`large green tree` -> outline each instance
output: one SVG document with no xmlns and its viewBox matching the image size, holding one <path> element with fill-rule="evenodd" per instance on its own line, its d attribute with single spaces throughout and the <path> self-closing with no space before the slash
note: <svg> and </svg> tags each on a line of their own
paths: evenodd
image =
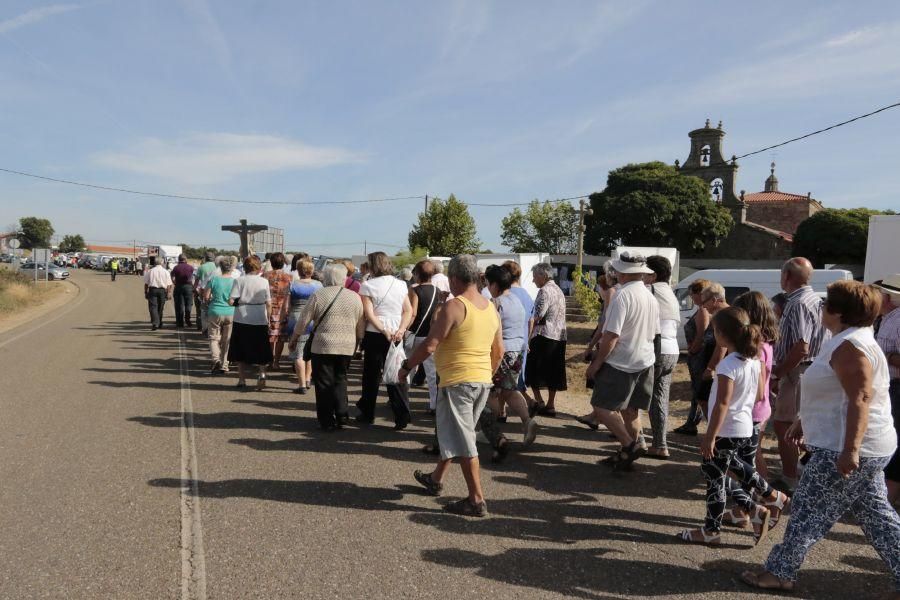
<svg viewBox="0 0 900 600">
<path fill-rule="evenodd" d="M 50 247 L 51 239 L 54 233 L 54 229 L 48 219 L 33 217 L 22 217 L 19 222 L 19 228 L 21 232 L 18 237 L 22 247 L 26 249 L 42 248 L 46 248 Z"/>
<path fill-rule="evenodd" d="M 418 220 L 408 235 L 408 244 L 410 248 L 425 248 L 432 256 L 452 256 L 462 253 L 473 253 L 478 251 L 481 243 L 477 237 L 477 230 L 475 221 L 469 212 L 466 204 L 458 200 L 451 194 L 446 201 L 436 198 L 431 200 L 426 210 L 418 214 Z"/>
<path fill-rule="evenodd" d="M 69 235 L 64 236 L 62 241 L 59 246 L 59 250 L 64 253 L 81 252 L 85 250 L 86 244 L 83 236 L 79 234 Z"/>
<path fill-rule="evenodd" d="M 885 214 L 894 214 L 890 211 L 885 212 L 863 208 L 847 209 L 827 208 L 813 215 L 801 222 L 794 236 L 793 249 L 794 256 L 806 256 L 818 269 L 829 263 L 863 264 L 866 256 L 869 220 L 872 215 Z"/>
<path fill-rule="evenodd" d="M 577 251 L 578 227 L 578 214 L 573 205 L 568 202 L 555 202 L 532 200 L 524 211 L 516 208 L 501 221 L 501 242 L 510 248 L 512 252 L 544 252 L 554 254 L 570 254 Z"/>
<path fill-rule="evenodd" d="M 586 219 L 588 225 L 585 242 L 586 252 L 606 256 L 618 245 L 674 247 L 685 253 L 697 253 L 710 246 L 715 247 L 733 228 L 733 220 L 728 210 L 711 200 L 707 184 L 700 178 L 682 175 L 673 167 L 660 161 L 628 165 L 609 172 L 606 189 L 589 197 L 594 214 Z"/>
</svg>

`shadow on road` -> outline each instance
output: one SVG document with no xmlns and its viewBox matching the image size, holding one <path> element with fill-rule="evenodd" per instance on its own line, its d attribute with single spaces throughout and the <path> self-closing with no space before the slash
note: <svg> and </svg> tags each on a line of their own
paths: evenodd
<svg viewBox="0 0 900 600">
<path fill-rule="evenodd" d="M 470 570 L 479 577 L 517 586 L 525 586 L 570 597 L 598 600 L 610 600 L 624 596 L 633 598 L 680 594 L 688 595 L 730 589 L 732 585 L 728 577 L 679 566 L 617 557 L 618 551 L 602 548 L 580 549 L 557 549 L 537 548 L 509 549 L 497 555 L 486 555 L 463 549 L 446 548 L 422 551 L 422 559 L 439 565 Z"/>
<path fill-rule="evenodd" d="M 438 509 L 423 509 L 422 507 L 399 504 L 395 502 L 403 499 L 405 494 L 397 489 L 368 487 L 346 482 L 269 480 L 261 479 L 233 479 L 218 481 L 197 481 L 198 495 L 203 498 L 225 499 L 230 498 L 254 498 L 274 501 L 358 510 L 387 511 L 441 512 Z M 193 489 L 192 483 L 175 478 L 161 478 L 148 481 L 150 486 L 177 488 L 189 485 L 188 489 Z"/>
</svg>

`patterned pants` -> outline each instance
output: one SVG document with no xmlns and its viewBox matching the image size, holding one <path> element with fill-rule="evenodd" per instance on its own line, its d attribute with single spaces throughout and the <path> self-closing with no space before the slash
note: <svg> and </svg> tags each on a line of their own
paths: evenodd
<svg viewBox="0 0 900 600">
<path fill-rule="evenodd" d="M 732 477 L 727 477 L 725 482 L 728 496 L 739 506 L 746 506 L 751 497 L 752 487 L 747 484 L 742 484 L 736 481 Z M 750 444 L 740 447 L 736 452 L 738 458 L 748 464 L 755 466 L 755 460 L 760 437 L 759 423 L 754 423 L 753 428 L 753 434 L 750 439 Z"/>
<path fill-rule="evenodd" d="M 726 502 L 726 481 L 729 471 L 737 477 L 746 489 L 755 489 L 762 495 L 767 496 L 771 494 L 772 488 L 756 471 L 753 462 L 747 463 L 739 457 L 739 453 L 746 452 L 747 448 L 752 445 L 752 438 L 717 438 L 713 457 L 702 461 L 701 469 L 707 481 L 707 493 L 706 497 L 707 509 L 705 525 L 706 532 L 718 532 L 721 528 Z M 739 505 L 750 513 L 755 512 L 756 505 L 748 494 L 733 498 Z"/>
<path fill-rule="evenodd" d="M 767 570 L 781 579 L 794 581 L 809 549 L 823 537 L 846 511 L 850 510 L 858 521 L 867 539 L 886 564 L 894 579 L 896 589 L 900 592 L 900 516 L 888 503 L 883 470 L 891 457 L 860 458 L 860 467 L 845 480 L 835 468 L 839 453 L 812 447 L 813 454 L 804 471 L 792 500 L 792 511 L 783 542 L 774 546 L 765 564 Z"/>
</svg>

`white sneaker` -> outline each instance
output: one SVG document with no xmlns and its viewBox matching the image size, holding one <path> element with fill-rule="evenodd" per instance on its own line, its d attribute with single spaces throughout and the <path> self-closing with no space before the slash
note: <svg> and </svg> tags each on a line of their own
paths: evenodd
<svg viewBox="0 0 900 600">
<path fill-rule="evenodd" d="M 531 418 L 526 422 L 523 440 L 523 445 L 526 447 L 530 446 L 535 440 L 537 435 L 538 430 L 538 426 L 535 419 Z"/>
</svg>

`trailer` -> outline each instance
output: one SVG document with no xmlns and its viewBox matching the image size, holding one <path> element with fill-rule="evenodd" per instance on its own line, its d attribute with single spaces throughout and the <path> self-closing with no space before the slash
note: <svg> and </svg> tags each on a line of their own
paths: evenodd
<svg viewBox="0 0 900 600">
<path fill-rule="evenodd" d="M 900 215 L 876 215 L 870 217 L 864 275 L 864 282 L 870 283 L 900 272 L 900 229 Z"/>
</svg>

